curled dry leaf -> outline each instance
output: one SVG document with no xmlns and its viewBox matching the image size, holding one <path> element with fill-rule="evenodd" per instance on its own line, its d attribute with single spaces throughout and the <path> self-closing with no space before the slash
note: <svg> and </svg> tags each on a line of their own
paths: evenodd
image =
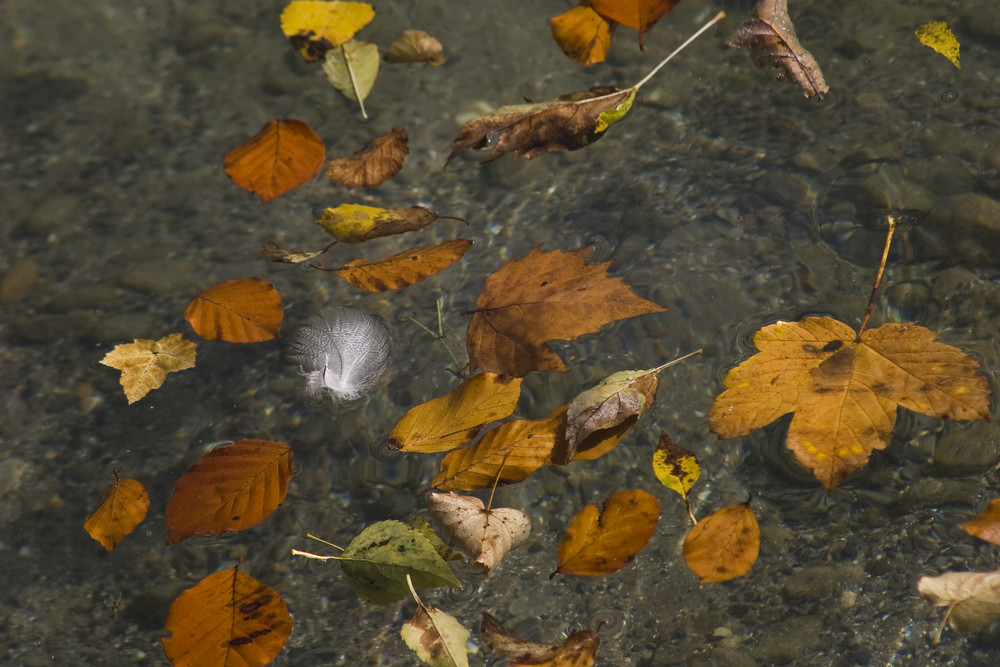
<svg viewBox="0 0 1000 667">
<path fill-rule="evenodd" d="M 961 632 L 967 633 L 976 632 L 985 625 L 1000 616 L 1000 571 L 992 572 L 950 572 L 935 577 L 927 576 L 921 577 L 917 583 L 918 593 L 933 606 L 949 606 L 945 617 L 951 627 Z"/>
<path fill-rule="evenodd" d="M 1000 499 L 993 499 L 986 508 L 972 520 L 961 524 L 961 528 L 966 532 L 983 540 L 995 544 L 1000 545 Z"/>
<path fill-rule="evenodd" d="M 395 128 L 371 140 L 360 150 L 347 157 L 331 160 L 327 169 L 327 176 L 332 181 L 350 188 L 362 187 L 373 188 L 392 178 L 401 168 L 405 157 L 408 153 L 408 135 L 405 129 Z"/>
<path fill-rule="evenodd" d="M 640 48 L 643 48 L 643 36 L 655 23 L 678 4 L 681 0 L 588 0 L 589 4 L 597 13 L 610 20 L 620 23 L 637 31 Z"/>
<path fill-rule="evenodd" d="M 480 632 L 487 645 L 498 656 L 509 661 L 511 667 L 521 667 L 525 665 L 548 667 L 593 667 L 596 652 L 600 642 L 596 633 L 588 630 L 575 631 L 560 644 L 546 644 L 525 640 L 508 632 L 496 618 L 484 612 Z"/>
<path fill-rule="evenodd" d="M 722 582 L 741 576 L 751 569 L 759 554 L 760 534 L 758 523 L 748 503 L 725 507 L 699 521 L 686 536 L 683 548 L 683 556 L 690 569 L 699 576 L 701 582 Z"/>
<path fill-rule="evenodd" d="M 421 30 L 406 30 L 396 37 L 391 43 L 383 57 L 386 62 L 393 63 L 409 63 L 413 62 L 426 63 L 436 67 L 442 65 L 447 59 L 443 54 L 443 48 L 439 40 Z"/>
<path fill-rule="evenodd" d="M 945 57 L 960 69 L 960 44 L 946 22 L 940 21 L 934 21 L 918 26 L 915 30 L 915 34 L 921 43 Z"/>
<path fill-rule="evenodd" d="M 267 259 L 272 262 L 293 263 L 300 263 L 314 258 L 325 253 L 330 248 L 338 242 L 335 240 L 320 250 L 316 251 L 295 252 L 282 248 L 273 242 L 269 241 L 263 244 L 261 248 L 261 254 Z"/>
<path fill-rule="evenodd" d="M 150 504 L 149 497 L 143 485 L 135 479 L 121 479 L 115 469 L 115 481 L 106 489 L 101 506 L 85 519 L 84 527 L 90 536 L 110 552 L 145 518 Z"/>
<path fill-rule="evenodd" d="M 326 208 L 316 222 L 328 233 L 340 242 L 347 243 L 358 243 L 372 239 L 418 230 L 437 220 L 440 216 L 427 208 L 415 206 L 404 209 L 389 209 L 351 204 L 342 204 L 334 208 Z"/>
<path fill-rule="evenodd" d="M 260 131 L 241 146 L 231 151 L 224 159 L 225 173 L 241 188 L 258 196 L 262 204 L 308 181 L 319 173 L 325 160 L 325 146 L 317 134 L 302 121 L 291 119 L 277 120 L 273 119 L 268 121 Z"/>
<path fill-rule="evenodd" d="M 283 600 L 277 592 L 242 572 L 237 567 L 209 575 L 179 596 L 171 605 L 165 628 L 169 635 L 162 639 L 166 655 L 174 665 L 264 665 L 272 661 L 281 651 L 291 633 L 293 621 Z"/>
<path fill-rule="evenodd" d="M 492 373 L 479 373 L 466 380 L 458 387 L 444 396 L 436 398 L 410 409 L 396 425 L 390 434 L 388 445 L 389 449 L 411 452 L 430 453 L 448 451 L 464 444 L 476 436 L 484 425 L 490 422 L 508 417 L 513 413 L 520 395 L 521 379 Z"/>
<path fill-rule="evenodd" d="M 588 5 L 579 5 L 551 19 L 551 31 L 554 40 L 567 56 L 583 66 L 587 66 L 604 61 L 611 42 L 613 25 Z"/>
<path fill-rule="evenodd" d="M 472 244 L 472 240 L 456 239 L 438 245 L 412 248 L 382 259 L 371 261 L 363 259 L 357 259 L 338 269 L 330 269 L 312 265 L 316 268 L 326 271 L 334 272 L 355 287 L 372 292 L 404 289 L 442 271 L 462 257 Z"/>
<path fill-rule="evenodd" d="M 261 342 L 271 340 L 278 336 L 283 316 L 281 298 L 274 286 L 260 278 L 250 277 L 242 279 L 226 281 L 205 290 L 192 299 L 186 308 L 184 316 L 198 335 L 209 340 L 221 340 L 237 343 Z"/>
<path fill-rule="evenodd" d="M 121 371 L 120 381 L 129 404 L 138 401 L 151 391 L 160 387 L 169 373 L 194 367 L 196 358 L 196 344 L 183 338 L 181 333 L 174 333 L 155 341 L 148 339 L 136 339 L 131 343 L 118 345 L 105 355 L 100 363 Z"/>
<path fill-rule="evenodd" d="M 480 568 L 488 575 L 494 570 L 506 554 L 526 541 L 530 534 L 531 522 L 523 512 L 510 508 L 498 508 L 487 510 L 479 498 L 451 493 L 432 493 L 428 497 L 428 510 L 442 528 L 445 535 Z"/>
<path fill-rule="evenodd" d="M 166 509 L 166 520 L 168 531 L 167 544 L 175 544 L 194 535 L 208 535 L 247 529 L 262 521 L 283 502 L 293 470 L 293 453 L 287 445 L 263 440 L 244 440 L 212 451 L 200 459 L 178 480 Z"/>
<path fill-rule="evenodd" d="M 331 2 L 319 0 L 294 0 L 287 5 L 281 15 L 282 31 L 306 62 L 314 62 L 323 58 L 329 50 L 346 42 L 374 18 L 375 13 L 371 5 L 367 3 L 341 0 Z"/>
<path fill-rule="evenodd" d="M 345 97 L 358 102 L 363 117 L 368 118 L 364 105 L 364 101 L 370 93 L 378 73 L 379 63 L 379 55 L 377 46 L 371 43 L 352 40 L 326 52 L 323 69 L 329 82 Z"/>
</svg>

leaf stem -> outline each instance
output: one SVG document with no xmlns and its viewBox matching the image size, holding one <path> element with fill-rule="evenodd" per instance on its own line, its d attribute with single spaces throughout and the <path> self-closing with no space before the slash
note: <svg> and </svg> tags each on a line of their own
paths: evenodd
<svg viewBox="0 0 1000 667">
<path fill-rule="evenodd" d="M 418 320 L 412 315 L 408 314 L 403 317 L 403 320 L 409 321 L 416 325 L 430 336 L 438 340 L 444 347 L 454 364 L 455 368 L 448 370 L 461 379 L 466 379 L 469 375 L 463 370 L 463 366 L 445 340 L 445 334 L 443 317 L 442 312 L 442 298 L 438 298 L 436 302 L 436 314 L 438 330 L 439 331 L 435 332 Z"/>
<path fill-rule="evenodd" d="M 411 575 L 407 572 L 406 577 L 407 584 L 413 598 L 420 608 L 424 608 L 425 606 L 421 600 L 416 592 L 411 579 Z"/>
<path fill-rule="evenodd" d="M 892 238 L 899 220 L 897 216 L 893 214 L 887 215 L 888 231 L 879 267 L 871 292 L 862 322 L 858 332 L 858 341 L 867 327 L 873 307 L 874 300 L 883 275 Z"/>
<path fill-rule="evenodd" d="M 696 350 L 680 357 L 665 363 L 655 368 L 649 370 L 648 373 L 655 374 L 664 369 L 681 362 L 689 358 L 702 353 L 704 350 L 700 348 Z"/>
<path fill-rule="evenodd" d="M 708 29 L 726 16 L 725 11 L 721 11 L 711 19 L 666 57 L 650 72 L 640 81 L 631 88 L 636 91 L 647 82 L 663 67 L 672 59 L 692 42 Z"/>
<path fill-rule="evenodd" d="M 361 112 L 364 119 L 368 119 L 361 95 L 357 84 L 350 58 L 349 59 L 347 50 L 341 45 L 340 47 L 345 63 L 354 92 L 360 107 Z"/>
<path fill-rule="evenodd" d="M 327 545 L 336 548 L 342 552 L 346 550 L 345 549 L 337 545 L 322 539 L 307 532 L 306 536 L 307 538 L 315 540 Z"/>
</svg>

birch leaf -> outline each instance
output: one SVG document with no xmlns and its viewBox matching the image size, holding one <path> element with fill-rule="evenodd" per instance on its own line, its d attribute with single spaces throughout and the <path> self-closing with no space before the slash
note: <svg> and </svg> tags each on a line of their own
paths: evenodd
<svg viewBox="0 0 1000 667">
<path fill-rule="evenodd" d="M 369 43 L 352 40 L 327 52 L 323 68 L 329 82 L 345 97 L 358 102 L 363 117 L 368 118 L 364 105 L 364 101 L 370 93 L 377 75 L 380 61 L 377 45 Z"/>
</svg>

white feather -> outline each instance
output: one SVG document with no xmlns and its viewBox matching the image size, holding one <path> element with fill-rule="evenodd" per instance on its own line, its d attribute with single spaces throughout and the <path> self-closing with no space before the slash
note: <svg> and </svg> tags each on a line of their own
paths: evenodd
<svg viewBox="0 0 1000 667">
<path fill-rule="evenodd" d="M 290 342 L 289 353 L 306 379 L 305 393 L 312 400 L 352 401 L 361 397 L 377 385 L 389 366 L 390 348 L 388 331 L 380 319 L 363 312 L 345 307 L 340 307 L 311 318 L 308 324 L 294 332 Z"/>
</svg>

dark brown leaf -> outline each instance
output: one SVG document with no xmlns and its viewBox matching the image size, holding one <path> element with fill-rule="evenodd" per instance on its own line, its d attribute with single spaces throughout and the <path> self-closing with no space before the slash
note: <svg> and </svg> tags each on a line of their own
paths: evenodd
<svg viewBox="0 0 1000 667">
<path fill-rule="evenodd" d="M 383 57 L 386 62 L 393 63 L 409 63 L 413 62 L 426 63 L 436 67 L 442 64 L 448 59 L 443 55 L 443 47 L 437 39 L 422 30 L 406 30 L 393 40 Z"/>
<path fill-rule="evenodd" d="M 405 157 L 408 153 L 408 135 L 405 129 L 395 128 L 371 140 L 360 150 L 347 157 L 331 160 L 327 170 L 328 177 L 332 181 L 350 188 L 362 187 L 373 188 L 392 178 L 401 168 Z"/>
</svg>

